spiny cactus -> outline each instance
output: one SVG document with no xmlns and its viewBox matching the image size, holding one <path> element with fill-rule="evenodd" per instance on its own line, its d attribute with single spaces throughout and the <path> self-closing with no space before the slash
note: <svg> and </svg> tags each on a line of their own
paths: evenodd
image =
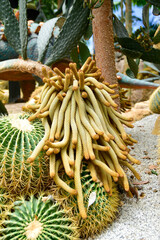
<svg viewBox="0 0 160 240">
<path fill-rule="evenodd" d="M 38 189 L 44 181 L 48 182 L 48 175 L 47 160 L 45 160 L 44 153 L 43 151 L 39 151 L 39 155 L 36 159 L 34 163 L 29 164 L 26 160 L 30 155 L 37 144 L 43 139 L 44 133 L 44 129 L 41 120 L 36 120 L 31 123 L 26 119 L 30 116 L 26 114 L 20 114 L 18 115 L 14 114 L 9 116 L 4 116 L 0 118 L 0 182 L 2 186 L 6 186 L 12 189 L 20 188 L 21 191 L 28 189 L 31 187 Z"/>
<path fill-rule="evenodd" d="M 107 193 L 101 181 L 97 179 L 96 183 L 93 175 L 92 177 L 88 168 L 87 170 L 87 162 L 83 164 L 81 172 L 81 179 L 84 201 L 84 205 L 87 210 L 87 218 L 85 219 L 82 218 L 79 213 L 76 196 L 70 195 L 62 189 L 55 188 L 54 190 L 56 195 L 59 199 L 63 199 L 63 206 L 67 208 L 71 208 L 74 216 L 77 216 L 78 220 L 77 219 L 82 239 L 83 238 L 86 239 L 90 236 L 97 234 L 104 228 L 115 219 L 118 208 L 120 204 L 119 193 L 117 189 L 117 185 L 113 182 L 112 190 L 112 194 Z M 62 173 L 62 178 L 70 187 L 74 188 L 74 180 L 69 178 L 67 175 Z"/>
<path fill-rule="evenodd" d="M 7 215 L 7 211 L 9 211 L 13 206 L 14 201 L 15 197 L 12 193 L 12 195 L 7 192 L 2 188 L 0 188 L 0 230 L 2 226 L 2 223 L 6 217 Z"/>
<path fill-rule="evenodd" d="M 0 231 L 3 235 L 0 239 L 9 240 L 13 239 L 18 240 L 22 239 L 25 240 L 60 240 L 64 239 L 65 240 L 74 239 L 74 240 L 78 239 L 78 231 L 73 219 L 65 210 L 61 208 L 60 204 L 56 203 L 49 199 L 49 197 L 45 197 L 41 196 L 37 198 L 32 195 L 28 201 L 23 197 L 18 201 L 16 201 L 12 210 L 8 214 L 8 218 L 3 223 L 3 227 Z"/>
<path fill-rule="evenodd" d="M 158 87 L 153 93 L 150 98 L 149 101 L 149 107 L 152 112 L 155 113 L 159 114 L 160 112 L 160 87 Z"/>
</svg>

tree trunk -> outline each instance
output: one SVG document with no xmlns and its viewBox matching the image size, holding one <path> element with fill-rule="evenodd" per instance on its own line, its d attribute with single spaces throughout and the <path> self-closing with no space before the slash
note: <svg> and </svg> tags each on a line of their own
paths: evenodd
<svg viewBox="0 0 160 240">
<path fill-rule="evenodd" d="M 95 51 L 96 65 L 100 68 L 102 72 L 102 76 L 104 77 L 105 81 L 110 83 L 111 84 L 117 84 L 116 70 L 115 63 L 114 43 L 113 30 L 112 14 L 111 5 L 111 1 L 109 0 L 104 0 L 104 2 L 100 8 L 94 9 L 93 10 L 93 14 L 94 18 L 92 22 L 93 24 L 93 35 L 94 39 Z"/>
<path fill-rule="evenodd" d="M 58 10 L 62 4 L 63 0 L 58 0 Z"/>
<path fill-rule="evenodd" d="M 126 8 L 125 18 L 126 22 L 125 20 L 126 28 L 127 30 L 130 36 L 131 36 L 132 32 L 132 1 L 130 0 L 126 0 L 125 4 Z"/>
<path fill-rule="evenodd" d="M 124 23 L 124 19 L 123 6 L 123 2 L 125 1 L 121 0 L 121 22 Z"/>
</svg>

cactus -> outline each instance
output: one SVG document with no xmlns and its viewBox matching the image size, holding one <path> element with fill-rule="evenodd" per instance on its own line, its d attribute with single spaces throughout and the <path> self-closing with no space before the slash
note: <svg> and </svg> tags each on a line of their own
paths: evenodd
<svg viewBox="0 0 160 240">
<path fill-rule="evenodd" d="M 129 92 L 127 89 L 121 88 L 119 86 L 119 90 L 120 104 L 120 108 L 121 112 L 125 112 L 127 110 L 132 108 L 132 104 L 131 101 L 127 95 Z M 113 97 L 112 98 L 113 100 Z"/>
<path fill-rule="evenodd" d="M 79 239 L 78 236 L 79 233 L 72 217 L 70 217 L 69 212 L 65 211 L 59 204 L 47 197 L 40 196 L 37 198 L 32 195 L 27 201 L 24 197 L 21 197 L 20 201 L 16 201 L 13 208 L 8 214 L 8 218 L 3 223 L 3 227 L 0 231 L 3 235 L 0 239 L 7 240 L 13 239 L 18 240 L 22 239 L 25 240 L 55 240 L 66 239 L 64 240 L 75 239 L 73 240 Z"/>
<path fill-rule="evenodd" d="M 122 166 L 127 166 L 134 174 L 137 179 L 140 179 L 140 176 L 133 167 L 131 163 L 140 164 L 140 161 L 132 157 L 129 153 L 129 148 L 126 146 L 138 142 L 126 133 L 123 124 L 129 127 L 134 127 L 131 123 L 132 119 L 124 116 L 116 111 L 117 105 L 110 96 L 116 92 L 111 88 L 116 87 L 105 82 L 101 74 L 101 70 L 97 68 L 94 60 L 90 56 L 78 71 L 75 63 L 70 63 L 64 74 L 57 68 L 54 68 L 54 73 L 51 71 L 47 72 L 43 66 L 42 71 L 44 76 L 43 80 L 45 84 L 42 89 L 38 102 L 33 106 L 28 106 L 28 109 L 36 109 L 36 112 L 28 119 L 31 121 L 37 118 L 42 118 L 45 130 L 45 139 L 40 148 L 47 149 L 46 153 L 50 158 L 50 177 L 54 179 L 55 183 L 59 186 L 63 188 L 71 194 L 77 195 L 77 201 L 82 218 L 87 218 L 86 210 L 83 204 L 83 198 L 80 175 L 80 166 L 84 159 L 89 161 L 93 171 L 97 174 L 103 175 L 102 181 L 107 192 L 112 191 L 111 178 L 116 182 L 121 181 L 125 191 L 130 191 L 129 182 Z M 75 189 L 70 187 L 63 181 L 59 177 L 59 168 L 61 164 L 64 168 L 66 173 L 69 177 L 73 177 L 75 182 Z M 38 145 L 30 156 L 27 161 L 33 162 L 38 155 L 40 145 Z M 36 104 L 40 102 L 42 104 Z"/>
<path fill-rule="evenodd" d="M 153 93 L 150 97 L 149 103 L 149 107 L 152 112 L 155 113 L 159 114 L 160 112 L 160 87 L 158 87 Z"/>
<path fill-rule="evenodd" d="M 61 189 L 55 188 L 56 194 L 54 195 L 58 196 L 58 199 L 63 199 L 63 206 L 67 208 L 72 208 L 72 214 L 78 218 L 78 224 L 80 229 L 81 237 L 85 239 L 94 235 L 98 233 L 114 220 L 118 211 L 119 203 L 120 205 L 119 193 L 117 189 L 117 185 L 113 182 L 112 194 L 107 193 L 104 187 L 100 181 L 94 182 L 92 177 L 88 168 L 87 170 L 87 163 L 83 163 L 81 174 L 81 180 L 83 192 L 84 204 L 87 210 L 87 218 L 83 220 L 79 213 L 76 196 L 70 195 L 65 191 Z M 74 183 L 73 179 L 71 179 L 66 175 L 62 173 L 62 179 L 69 184 L 69 186 L 74 188 Z"/>
<path fill-rule="evenodd" d="M 7 109 L 6 109 L 1 100 L 0 101 L 0 115 L 5 114 L 3 115 L 8 115 Z"/>
<path fill-rule="evenodd" d="M 160 114 L 160 87 L 158 87 L 152 94 L 150 97 L 149 102 L 149 108 L 153 113 Z M 156 120 L 154 128 L 152 132 L 152 134 L 157 135 L 158 135 L 158 146 L 157 144 L 158 149 L 157 154 L 158 152 L 158 163 L 160 163 L 160 115 Z"/>
<path fill-rule="evenodd" d="M 6 220 L 8 211 L 10 211 L 14 204 L 14 202 L 16 198 L 16 194 L 11 194 L 6 191 L 2 188 L 0 186 L 0 229 L 2 228 L 2 224 L 5 218 Z M 1 232 L 0 235 L 1 237 Z"/>
<path fill-rule="evenodd" d="M 44 153 L 42 150 L 39 154 L 34 163 L 30 164 L 26 162 L 27 158 L 28 158 L 35 147 L 44 136 L 44 129 L 42 125 L 41 120 L 36 120 L 31 123 L 26 119 L 30 116 L 26 114 L 15 114 L 8 116 L 4 116 L 0 118 L 0 182 L 2 186 L 6 186 L 12 189 L 16 189 L 20 188 L 22 191 L 31 188 L 29 187 L 38 189 L 43 183 L 48 181 L 48 170 L 46 161 L 44 157 Z"/>
</svg>

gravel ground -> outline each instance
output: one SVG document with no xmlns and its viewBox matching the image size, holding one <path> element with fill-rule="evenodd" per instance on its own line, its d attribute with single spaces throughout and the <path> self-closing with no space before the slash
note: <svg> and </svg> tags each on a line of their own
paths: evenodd
<svg viewBox="0 0 160 240">
<path fill-rule="evenodd" d="M 109 228 L 93 239 L 98 240 L 160 240 L 160 202 L 159 185 L 158 176 L 153 173 L 149 174 L 150 170 L 149 166 L 157 165 L 157 136 L 151 134 L 155 122 L 158 115 L 155 114 L 148 116 L 139 121 L 134 123 L 135 128 L 125 130 L 132 135 L 132 137 L 139 141 L 134 145 L 134 149 L 131 150 L 131 155 L 140 160 L 141 160 L 141 165 L 135 167 L 137 171 L 141 174 L 141 181 L 145 182 L 149 182 L 145 184 L 137 185 L 140 189 L 138 191 L 139 195 L 139 199 L 133 198 L 127 198 L 126 196 L 122 196 L 123 205 L 120 209 L 119 215 Z M 89 238 L 91 240 L 94 238 Z M 158 172 L 158 169 L 155 170 Z"/>
</svg>

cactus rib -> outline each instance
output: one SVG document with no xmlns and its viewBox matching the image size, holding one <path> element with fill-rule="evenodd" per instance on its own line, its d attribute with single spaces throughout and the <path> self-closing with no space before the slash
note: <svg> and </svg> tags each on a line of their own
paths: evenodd
<svg viewBox="0 0 160 240">
<path fill-rule="evenodd" d="M 45 152 L 41 151 L 35 162 L 31 164 L 27 163 L 26 161 L 36 146 L 43 137 L 44 135 L 44 129 L 41 120 L 36 120 L 31 123 L 26 119 L 31 115 L 25 114 L 21 114 L 17 115 L 15 114 L 8 116 L 4 116 L 0 118 L 0 180 L 1 184 L 5 187 L 7 186 L 11 189 L 19 189 L 21 186 L 21 191 L 25 191 L 23 190 L 35 187 L 38 189 L 42 184 L 44 182 L 48 181 L 46 173 L 48 177 L 48 168 L 46 163 L 44 163 L 44 153 Z"/>
<path fill-rule="evenodd" d="M 49 196 L 46 197 L 42 195 L 37 198 L 31 195 L 29 200 L 26 200 L 25 197 L 21 197 L 21 199 L 17 201 L 16 200 L 12 209 L 8 214 L 8 219 L 3 221 L 3 227 L 0 231 L 3 235 L 0 239 L 7 240 L 11 239 L 36 240 L 40 240 L 44 239 L 51 240 L 57 239 L 58 240 L 62 239 L 67 240 L 79 240 L 78 236 L 79 234 L 76 226 L 74 222 L 73 217 L 70 217 L 70 214 L 61 207 L 59 203 L 57 203 L 49 198 Z"/>
</svg>

